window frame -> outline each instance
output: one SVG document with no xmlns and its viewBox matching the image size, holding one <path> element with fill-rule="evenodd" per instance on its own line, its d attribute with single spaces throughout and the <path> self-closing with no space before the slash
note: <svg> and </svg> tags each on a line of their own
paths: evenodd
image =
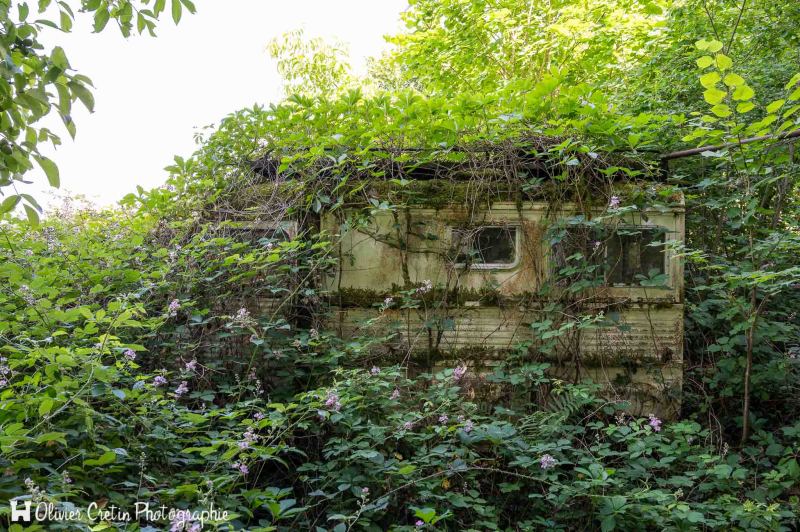
<svg viewBox="0 0 800 532">
<path fill-rule="evenodd" d="M 450 235 L 451 243 L 455 243 L 454 235 L 458 232 L 471 231 L 477 231 L 487 229 L 500 229 L 505 230 L 514 229 L 513 245 L 514 249 L 514 260 L 510 263 L 480 263 L 474 262 L 470 263 L 460 262 L 455 262 L 455 267 L 461 269 L 490 270 L 511 270 L 517 268 L 521 261 L 521 224 L 510 224 L 495 223 L 468 227 L 451 227 Z"/>
<path fill-rule="evenodd" d="M 657 225 L 642 225 L 626 224 L 613 227 L 613 233 L 620 231 L 627 231 L 644 233 L 645 231 L 654 232 L 658 235 L 662 236 L 661 248 L 663 273 L 667 279 L 667 286 L 671 286 L 671 276 L 669 270 L 669 258 L 667 252 L 667 240 L 666 236 L 670 229 Z M 609 261 L 608 250 L 608 245 L 604 243 L 603 248 L 603 253 L 604 263 L 608 270 L 605 274 L 605 283 L 608 287 L 615 288 L 643 288 L 635 276 L 631 281 L 626 283 L 612 282 L 610 278 L 613 269 Z M 648 275 L 646 272 L 641 275 Z"/>
<path fill-rule="evenodd" d="M 609 225 L 605 225 L 603 229 L 611 234 L 620 231 L 640 232 L 651 231 L 663 235 L 662 248 L 663 273 L 666 277 L 665 288 L 672 289 L 672 275 L 670 271 L 671 257 L 667 245 L 669 240 L 667 235 L 673 231 L 669 227 L 662 225 L 655 225 L 629 224 Z M 608 253 L 608 245 L 606 240 L 601 240 L 602 246 L 602 254 L 597 257 L 602 261 L 603 268 L 608 270 L 602 272 L 603 285 L 608 288 L 617 289 L 632 289 L 643 288 L 637 279 L 633 278 L 629 283 L 618 283 L 612 282 L 610 278 L 611 270 L 611 266 Z M 566 266 L 560 264 L 554 255 L 550 254 L 550 261 L 551 274 L 557 274 L 558 270 Z M 569 231 L 571 227 L 576 227 L 572 226 L 565 229 Z"/>
</svg>

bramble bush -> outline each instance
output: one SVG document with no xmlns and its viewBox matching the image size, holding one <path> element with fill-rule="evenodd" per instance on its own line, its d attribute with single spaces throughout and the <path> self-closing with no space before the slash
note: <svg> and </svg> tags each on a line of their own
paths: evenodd
<svg viewBox="0 0 800 532">
<path fill-rule="evenodd" d="M 789 530 L 798 527 L 800 422 L 796 413 L 798 382 L 798 202 L 794 152 L 779 135 L 796 128 L 800 97 L 791 49 L 798 17 L 795 5 L 681 4 L 603 0 L 535 11 L 525 2 L 418 1 L 405 14 L 409 32 L 395 39 L 398 53 L 374 64 L 370 80 L 328 80 L 269 108 L 244 109 L 226 118 L 190 159 L 175 158 L 168 186 L 128 196 L 117 208 L 100 210 L 66 205 L 34 227 L 9 211 L 23 201 L 35 220 L 35 199 L 13 195 L 0 208 L 0 498 L 56 502 L 67 508 L 130 508 L 137 500 L 197 511 L 213 506 L 230 512 L 227 519 L 204 521 L 204 528 L 226 530 L 574 530 Z M 556 139 L 535 155 L 560 170 L 551 181 L 615 210 L 591 221 L 596 224 L 644 205 L 665 209 L 676 192 L 687 198 L 687 241 L 678 250 L 687 261 L 686 370 L 682 419 L 634 418 L 593 385 L 561 382 L 521 351 L 481 374 L 457 361 L 440 370 L 375 354 L 392 338 L 366 336 L 344 339 L 331 332 L 320 277 L 335 267 L 335 234 L 279 236 L 242 231 L 242 220 L 336 211 L 364 192 L 350 182 L 351 170 L 372 171 L 375 153 L 408 158 L 399 149 L 424 147 L 455 158 L 461 145 L 512 142 L 533 137 Z M 673 164 L 667 181 L 636 196 L 593 198 L 585 175 L 574 173 L 582 161 L 616 157 L 623 150 L 637 166 L 611 169 L 635 179 L 651 169 L 651 153 L 687 142 L 724 145 L 748 135 L 778 135 L 761 143 L 709 150 L 696 160 Z M 287 62 L 293 82 L 346 72 L 336 53 L 293 42 L 272 47 L 276 56 L 307 49 L 313 63 Z M 26 530 L 200 530 L 198 519 L 182 514 L 148 525 L 102 522 L 30 524 Z M 375 308 L 424 309 L 430 285 L 403 287 Z M 102 26 L 113 16 L 129 32 L 135 3 L 87 3 Z M 267 152 L 280 162 L 276 172 L 295 178 L 264 189 L 250 164 Z M 53 70 L 63 114 L 76 98 L 87 101 L 82 81 Z M 400 209 L 404 179 L 388 179 L 394 190 L 371 199 L 361 214 Z M 18 129 L 7 163 L 19 153 L 14 181 L 37 155 L 36 144 L 17 143 Z M 26 98 L 25 125 L 56 104 L 49 94 L 41 105 Z M 740 68 L 730 48 L 767 43 Z M 560 325 L 542 322 L 535 330 L 553 343 Z M 501 392 L 488 404 L 474 392 L 482 386 Z M 166 2 L 158 1 L 140 29 L 149 29 Z M 701 71 L 699 87 L 696 72 L 662 68 L 696 62 Z M 550 185 L 531 177 L 522 188 L 536 191 Z M 44 65 L 66 61 L 58 52 L 36 60 Z M 192 3 L 172 1 L 175 20 Z M 0 523 L 21 531 L 1 507 Z M 732 28 L 732 35 L 705 39 L 718 28 Z M 704 112 L 683 114 L 702 96 Z M 579 316 L 567 326 L 595 326 Z M 620 28 L 617 14 L 636 11 Z M 586 262 L 565 274 L 586 274 Z M 771 33 L 765 20 L 783 29 Z"/>
<path fill-rule="evenodd" d="M 283 290 L 304 266 L 325 260 L 325 242 L 267 241 L 255 246 L 216 235 L 210 225 L 199 231 L 191 218 L 170 224 L 157 217 L 117 210 L 77 210 L 49 218 L 37 231 L 19 221 L 4 222 L 0 327 L 3 341 L 2 437 L 2 497 L 42 499 L 82 507 L 96 501 L 126 509 L 139 499 L 195 510 L 212 504 L 232 512 L 228 523 L 205 523 L 223 529 L 502 529 L 513 528 L 692 529 L 701 528 L 779 529 L 793 520 L 793 490 L 800 472 L 795 456 L 800 424 L 776 434 L 758 430 L 747 447 L 733 450 L 696 422 L 630 418 L 618 405 L 599 399 L 595 387 L 554 381 L 545 375 L 546 365 L 520 362 L 514 357 L 484 376 L 459 365 L 439 372 L 412 374 L 405 365 L 383 365 L 368 348 L 380 338 L 343 340 L 310 325 L 304 328 L 248 308 L 245 292 Z M 482 380 L 510 391 L 511 396 L 489 409 L 470 399 L 472 387 Z M 551 388 L 546 406 L 528 400 L 543 385 Z M 413 305 L 419 290 L 401 294 L 393 304 Z M 198 523 L 176 518 L 171 529 L 194 530 Z"/>
</svg>

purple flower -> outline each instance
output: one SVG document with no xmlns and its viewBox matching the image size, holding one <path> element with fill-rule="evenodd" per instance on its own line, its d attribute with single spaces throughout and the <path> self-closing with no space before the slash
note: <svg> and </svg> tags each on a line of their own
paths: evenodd
<svg viewBox="0 0 800 532">
<path fill-rule="evenodd" d="M 28 305 L 32 306 L 36 304 L 36 299 L 32 291 L 28 286 L 23 284 L 19 288 L 19 292 L 21 293 L 22 297 Z"/>
<path fill-rule="evenodd" d="M 186 393 L 189 390 L 187 381 L 182 381 L 181 383 L 175 391 L 175 395 L 179 397 Z"/>
<path fill-rule="evenodd" d="M 241 450 L 245 450 L 250 448 L 251 444 L 255 443 L 258 439 L 258 435 L 254 433 L 254 427 L 249 427 L 243 435 L 243 440 L 239 441 L 238 445 Z"/>
<path fill-rule="evenodd" d="M 658 418 L 652 414 L 650 414 L 648 423 L 651 428 L 656 432 L 659 432 L 661 429 L 662 421 Z"/>
<path fill-rule="evenodd" d="M 170 532 L 179 532 L 187 530 L 191 520 L 192 520 L 191 513 L 189 510 L 178 510 L 175 514 L 175 516 L 171 523 Z"/>
<path fill-rule="evenodd" d="M 419 528 L 424 526 L 425 524 L 422 520 L 418 520 L 415 522 L 415 526 Z"/>
<path fill-rule="evenodd" d="M 400 398 L 400 393 L 399 389 L 395 388 L 390 397 L 390 400 L 396 400 Z"/>
<path fill-rule="evenodd" d="M 361 491 L 362 495 L 366 496 L 368 495 L 370 490 L 369 489 L 368 487 L 363 487 Z"/>
<path fill-rule="evenodd" d="M 186 363 L 185 366 L 185 370 L 189 372 L 194 372 L 198 363 L 196 359 L 192 359 L 192 360 Z"/>
<path fill-rule="evenodd" d="M 449 417 L 445 414 L 441 414 L 438 419 L 439 423 L 443 425 L 447 424 L 449 420 Z"/>
<path fill-rule="evenodd" d="M 246 475 L 249 473 L 249 469 L 246 464 L 239 462 L 235 462 L 232 466 L 233 468 L 238 470 L 242 475 Z"/>
<path fill-rule="evenodd" d="M 253 418 L 257 421 L 263 420 L 265 417 L 265 415 L 264 414 L 260 412 L 256 412 L 253 416 Z"/>
<path fill-rule="evenodd" d="M 131 361 L 135 360 L 137 355 L 136 354 L 132 349 L 129 349 L 125 350 L 123 354 L 124 354 L 125 358 Z"/>
<path fill-rule="evenodd" d="M 249 320 L 250 316 L 250 315 L 249 311 L 245 308 L 240 308 L 237 312 L 235 319 L 240 322 L 245 322 Z"/>
<path fill-rule="evenodd" d="M 414 427 L 414 423 L 411 421 L 407 421 L 403 424 L 403 428 L 406 430 L 412 430 Z"/>
<path fill-rule="evenodd" d="M 202 525 L 199 523 L 193 523 L 187 530 L 187 532 L 200 532 L 202 529 Z"/>
<path fill-rule="evenodd" d="M 7 357 L 0 357 L 0 387 L 5 387 L 8 383 L 8 379 L 7 381 L 8 376 L 12 373 L 10 368 L 8 365 L 8 361 Z"/>
<path fill-rule="evenodd" d="M 612 195 L 608 204 L 609 208 L 614 209 L 618 208 L 620 205 L 621 200 L 619 196 L 615 195 Z"/>
<path fill-rule="evenodd" d="M 162 376 L 159 375 L 154 378 L 153 383 L 154 386 L 157 387 L 166 385 L 168 382 L 166 378 Z"/>
<path fill-rule="evenodd" d="M 330 409 L 337 412 L 341 409 L 342 406 L 340 402 L 337 394 L 333 392 L 329 392 L 326 399 L 325 406 Z"/>
<path fill-rule="evenodd" d="M 370 373 L 372 376 L 376 376 L 381 373 L 379 372 L 381 371 L 379 367 L 375 366 L 373 366 L 370 371 Z"/>
<path fill-rule="evenodd" d="M 474 429 L 474 425 L 472 421 L 468 420 L 464 423 L 463 430 L 465 433 L 469 433 Z"/>
<path fill-rule="evenodd" d="M 458 382 L 463 378 L 467 371 L 467 367 L 464 365 L 460 365 L 455 368 L 454 368 L 452 377 L 455 382 Z"/>
<path fill-rule="evenodd" d="M 419 294 L 425 294 L 431 291 L 433 287 L 431 280 L 425 280 L 421 283 L 423 284 L 417 288 L 416 291 Z"/>
<path fill-rule="evenodd" d="M 173 317 L 177 316 L 177 313 L 180 308 L 180 303 L 178 299 L 173 299 L 170 303 L 168 307 L 169 317 Z"/>
<path fill-rule="evenodd" d="M 541 469 L 546 470 L 555 467 L 557 462 L 555 458 L 548 454 L 544 454 L 540 459 L 540 465 Z"/>
</svg>

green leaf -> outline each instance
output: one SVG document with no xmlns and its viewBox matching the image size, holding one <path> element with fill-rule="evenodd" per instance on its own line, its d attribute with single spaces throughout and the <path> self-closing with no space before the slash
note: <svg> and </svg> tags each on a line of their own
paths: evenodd
<svg viewBox="0 0 800 532">
<path fill-rule="evenodd" d="M 796 74 L 795 74 L 785 86 L 784 88 L 787 90 L 791 89 L 795 85 L 799 82 L 800 82 L 800 73 Z"/>
<path fill-rule="evenodd" d="M 94 18 L 94 32 L 97 33 L 102 32 L 109 20 L 110 14 L 104 1 L 96 12 Z"/>
<path fill-rule="evenodd" d="M 63 353 L 56 356 L 56 362 L 65 366 L 74 367 L 77 363 L 72 355 L 65 353 Z"/>
<path fill-rule="evenodd" d="M 712 65 L 714 61 L 712 57 L 707 55 L 701 57 L 696 60 L 697 66 L 704 69 Z"/>
<path fill-rule="evenodd" d="M 732 87 L 740 86 L 745 84 L 745 80 L 740 76 L 734 73 L 729 73 L 724 77 L 723 81 L 727 86 Z"/>
<path fill-rule="evenodd" d="M 45 173 L 51 187 L 59 188 L 60 184 L 59 170 L 58 169 L 54 162 L 44 156 L 34 155 L 34 158 Z"/>
<path fill-rule="evenodd" d="M 191 0 L 181 0 L 182 4 L 186 7 L 191 14 L 195 14 L 196 12 L 196 8 L 194 4 Z"/>
<path fill-rule="evenodd" d="M 747 85 L 741 85 L 736 88 L 733 93 L 732 98 L 737 101 L 749 100 L 753 97 L 755 93 L 751 87 Z"/>
<path fill-rule="evenodd" d="M 95 103 L 91 91 L 84 85 L 75 81 L 70 81 L 68 86 L 72 92 L 84 105 L 90 112 L 93 112 Z"/>
<path fill-rule="evenodd" d="M 714 71 L 702 75 L 699 79 L 701 84 L 706 88 L 712 88 L 720 81 L 721 77 L 719 73 Z"/>
<path fill-rule="evenodd" d="M 73 120 L 69 115 L 64 115 L 66 116 L 61 117 L 65 127 L 70 134 L 74 140 L 76 133 L 76 127 Z"/>
<path fill-rule="evenodd" d="M 616 523 L 614 515 L 608 515 L 602 519 L 601 524 L 601 532 L 608 532 L 612 531 L 616 529 Z"/>
<path fill-rule="evenodd" d="M 160 14 L 160 13 L 164 11 L 166 4 L 166 0 L 156 0 L 153 11 L 155 17 L 157 18 Z"/>
<path fill-rule="evenodd" d="M 653 2 L 646 2 L 644 6 L 644 13 L 651 15 L 659 15 L 663 13 L 663 9 L 657 4 Z"/>
<path fill-rule="evenodd" d="M 722 49 L 723 45 L 721 42 L 716 40 L 708 41 L 704 39 L 696 41 L 695 45 L 698 49 L 711 52 L 716 52 Z"/>
<path fill-rule="evenodd" d="M 800 109 L 800 105 L 794 105 L 788 109 L 782 114 L 782 118 L 786 119 L 787 118 L 796 112 Z"/>
<path fill-rule="evenodd" d="M 779 109 L 785 104 L 785 100 L 784 99 L 780 99 L 770 103 L 766 108 L 767 113 L 774 113 Z"/>
<path fill-rule="evenodd" d="M 60 46 L 55 46 L 51 54 L 51 62 L 63 71 L 65 71 L 70 68 L 70 66 L 64 51 Z"/>
<path fill-rule="evenodd" d="M 5 198 L 0 205 L 0 215 L 5 213 L 10 212 L 16 207 L 20 200 L 20 195 L 15 195 Z"/>
<path fill-rule="evenodd" d="M 40 403 L 38 410 L 39 415 L 42 417 L 46 416 L 52 409 L 54 405 L 54 401 L 51 398 L 47 397 Z"/>
<path fill-rule="evenodd" d="M 116 453 L 112 451 L 108 451 L 104 453 L 97 459 L 88 459 L 84 461 L 85 465 L 100 466 L 115 462 L 117 457 Z"/>
<path fill-rule="evenodd" d="M 66 445 L 66 441 L 64 437 L 66 434 L 63 432 L 50 432 L 41 434 L 34 439 L 38 443 L 45 443 L 53 441 L 58 441 L 65 445 Z"/>
<path fill-rule="evenodd" d="M 434 519 L 436 515 L 436 510 L 428 507 L 422 508 L 415 508 L 415 516 L 420 518 L 426 523 L 430 523 Z"/>
<path fill-rule="evenodd" d="M 60 21 L 61 29 L 65 32 L 70 32 L 72 28 L 73 20 L 71 16 L 65 11 L 60 11 Z"/>
<path fill-rule="evenodd" d="M 737 105 L 736 110 L 739 113 L 745 113 L 753 109 L 756 106 L 751 102 L 742 102 Z"/>
<path fill-rule="evenodd" d="M 703 94 L 704 98 L 706 102 L 712 105 L 716 105 L 720 103 L 726 95 L 726 93 L 716 88 L 708 88 Z"/>
<path fill-rule="evenodd" d="M 34 227 L 37 227 L 39 224 L 39 216 L 35 209 L 30 206 L 26 204 L 24 207 L 29 223 Z"/>
<path fill-rule="evenodd" d="M 730 116 L 732 112 L 729 106 L 725 104 L 717 104 L 711 108 L 711 111 L 717 116 L 724 118 Z"/>
<path fill-rule="evenodd" d="M 726 70 L 732 67 L 733 63 L 731 59 L 727 56 L 723 54 L 716 54 L 715 58 L 716 60 L 717 67 L 722 71 Z"/>
<path fill-rule="evenodd" d="M 180 0 L 171 0 L 171 9 L 173 21 L 178 24 L 181 18 L 182 12 L 182 5 Z"/>
<path fill-rule="evenodd" d="M 66 85 L 60 83 L 56 83 L 56 87 L 59 98 L 59 102 L 58 107 L 59 111 L 64 115 L 70 114 L 72 101 L 71 96 L 69 90 Z"/>
</svg>

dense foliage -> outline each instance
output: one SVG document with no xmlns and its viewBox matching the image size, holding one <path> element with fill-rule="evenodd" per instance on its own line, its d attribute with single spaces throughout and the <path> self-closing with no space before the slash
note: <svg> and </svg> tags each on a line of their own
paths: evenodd
<svg viewBox="0 0 800 532">
<path fill-rule="evenodd" d="M 369 79 L 353 80 L 335 48 L 294 36 L 271 47 L 289 80 L 287 100 L 267 108 L 242 109 L 226 118 L 190 159 L 176 158 L 168 186 L 127 196 L 119 208 L 100 211 L 67 203 L 36 228 L 7 214 L 0 222 L 0 488 L 1 497 L 59 502 L 65 507 L 130 508 L 140 500 L 198 512 L 211 506 L 230 512 L 227 519 L 205 519 L 204 528 L 255 530 L 446 529 L 788 530 L 797 526 L 800 434 L 798 412 L 800 240 L 794 148 L 782 135 L 797 128 L 800 92 L 791 53 L 796 7 L 786 2 L 778 30 L 765 22 L 775 11 L 772 3 L 591 1 L 538 2 L 445 0 L 412 2 L 394 53 L 375 61 Z M 366 336 L 343 340 L 328 330 L 321 276 L 335 267 L 332 234 L 273 235 L 244 231 L 242 223 L 309 217 L 361 201 L 363 214 L 404 207 L 408 182 L 385 175 L 381 161 L 461 160 L 463 146 L 527 146 L 553 170 L 550 180 L 526 179 L 517 186 L 561 202 L 567 193 L 606 208 L 596 224 L 646 206 L 660 208 L 682 193 L 687 205 L 687 242 L 674 244 L 687 260 L 686 373 L 681 420 L 632 417 L 592 385 L 558 381 L 522 347 L 490 372 L 480 375 L 458 361 L 442 371 L 376 355 L 391 339 Z M 436 286 L 402 286 L 376 308 L 425 309 Z M 669 162 L 669 179 L 655 188 L 639 181 L 660 171 L 657 151 L 713 144 L 698 157 Z M 595 161 L 613 162 L 634 188 L 601 188 L 603 171 L 587 172 Z M 572 328 L 598 326 L 589 315 L 562 322 L 533 324 L 543 340 Z M 174 515 L 140 529 L 200 530 L 196 516 Z M 269 153 L 281 182 L 266 184 L 250 163 Z M 351 178 L 366 172 L 391 185 L 386 193 L 366 191 Z M 486 384 L 503 391 L 500 400 L 486 405 L 474 391 Z M 83 525 L 137 530 L 110 517 Z M 75 523 L 27 526 L 27 530 L 77 528 Z M 764 134 L 772 137 L 746 144 L 738 141 Z M 575 280 L 575 267 L 560 272 Z"/>
<path fill-rule="evenodd" d="M 114 0 L 84 0 L 77 2 L 43 0 L 31 1 L 1 0 L 0 5 L 0 20 L 2 24 L 0 35 L 0 53 L 4 57 L 0 69 L 0 131 L 3 137 L 0 141 L 0 192 L 4 197 L 0 205 L 0 214 L 11 212 L 21 202 L 30 221 L 37 223 L 41 208 L 33 196 L 18 192 L 16 185 L 24 180 L 36 161 L 52 187 L 59 187 L 60 179 L 57 164 L 40 153 L 39 146 L 48 142 L 55 146 L 61 143 L 58 135 L 46 127 L 41 127 L 40 120 L 51 112 L 57 113 L 68 133 L 75 138 L 76 126 L 71 115 L 72 105 L 79 101 L 91 112 L 94 106 L 90 79 L 74 70 L 62 46 L 46 50 L 40 39 L 41 31 L 50 29 L 67 33 L 71 31 L 75 18 L 75 10 L 93 17 L 94 32 L 103 32 L 110 20 L 116 22 L 123 36 L 130 37 L 135 24 L 139 35 L 145 31 L 154 36 L 155 25 L 167 5 L 166 0 Z M 171 12 L 174 23 L 179 23 L 184 7 L 193 13 L 195 9 L 191 0 L 171 0 Z"/>
</svg>

